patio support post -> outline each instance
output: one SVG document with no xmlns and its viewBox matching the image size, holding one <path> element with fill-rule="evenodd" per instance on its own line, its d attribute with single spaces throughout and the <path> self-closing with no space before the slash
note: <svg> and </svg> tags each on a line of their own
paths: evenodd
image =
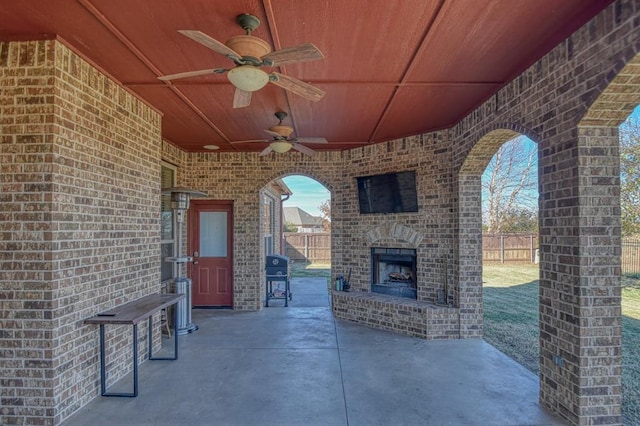
<svg viewBox="0 0 640 426">
<path fill-rule="evenodd" d="M 597 418 L 599 424 L 621 424 L 621 330 L 619 156 L 617 128 L 595 127 L 579 127 L 570 135 L 564 135 L 554 145 L 541 146 L 540 185 L 540 251 L 541 259 L 540 282 L 540 399 L 545 406 L 567 418 L 573 425 L 591 424 Z"/>
</svg>

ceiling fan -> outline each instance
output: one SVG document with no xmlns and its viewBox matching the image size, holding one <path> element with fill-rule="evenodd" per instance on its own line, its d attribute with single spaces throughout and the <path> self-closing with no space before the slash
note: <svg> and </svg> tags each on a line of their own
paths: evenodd
<svg viewBox="0 0 640 426">
<path fill-rule="evenodd" d="M 252 92 L 259 90 L 270 82 L 282 88 L 312 101 L 318 101 L 324 96 L 325 92 L 318 88 L 295 78 L 276 72 L 268 73 L 259 68 L 264 66 L 275 67 L 290 63 L 311 61 L 325 58 L 321 51 L 311 43 L 305 44 L 272 52 L 269 43 L 250 35 L 260 24 L 260 20 L 255 16 L 248 14 L 240 14 L 235 21 L 245 30 L 246 34 L 233 37 L 226 42 L 222 43 L 200 31 L 190 30 L 178 30 L 181 34 L 234 61 L 235 67 L 199 70 L 185 72 L 157 77 L 161 80 L 166 81 L 215 73 L 219 74 L 226 73 L 229 80 L 236 88 L 234 96 L 233 107 L 238 108 L 245 107 L 250 104 Z"/>
<path fill-rule="evenodd" d="M 266 155 L 273 151 L 279 153 L 283 153 L 293 149 L 310 156 L 314 155 L 315 151 L 308 147 L 301 144 L 306 143 L 316 143 L 325 144 L 329 142 L 323 137 L 290 137 L 294 130 L 291 126 L 282 125 L 283 120 L 289 115 L 285 112 L 280 111 L 275 113 L 276 118 L 279 120 L 278 124 L 264 131 L 273 137 L 272 139 L 231 142 L 233 144 L 244 143 L 269 142 L 269 145 L 260 153 L 260 157 Z"/>
</svg>

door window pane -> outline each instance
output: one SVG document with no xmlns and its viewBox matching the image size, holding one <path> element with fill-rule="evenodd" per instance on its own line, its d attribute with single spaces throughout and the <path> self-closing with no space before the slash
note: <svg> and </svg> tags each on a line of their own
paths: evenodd
<svg viewBox="0 0 640 426">
<path fill-rule="evenodd" d="M 227 257 L 227 212 L 200 212 L 199 217 L 199 222 L 200 228 L 199 232 L 200 246 L 200 257 Z"/>
</svg>

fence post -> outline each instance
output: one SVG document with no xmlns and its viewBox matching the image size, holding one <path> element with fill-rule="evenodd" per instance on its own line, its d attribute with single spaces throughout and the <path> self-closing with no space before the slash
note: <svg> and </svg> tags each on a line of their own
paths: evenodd
<svg viewBox="0 0 640 426">
<path fill-rule="evenodd" d="M 304 241 L 305 257 L 307 262 L 309 262 L 309 235 L 307 234 L 306 233 L 304 237 Z"/>
<path fill-rule="evenodd" d="M 534 238 L 532 233 L 530 236 L 530 245 L 531 263 L 535 263 L 534 243 Z"/>
<path fill-rule="evenodd" d="M 505 261 L 505 252 L 504 239 L 504 235 L 501 235 L 500 238 L 500 249 L 501 263 L 504 263 Z"/>
</svg>

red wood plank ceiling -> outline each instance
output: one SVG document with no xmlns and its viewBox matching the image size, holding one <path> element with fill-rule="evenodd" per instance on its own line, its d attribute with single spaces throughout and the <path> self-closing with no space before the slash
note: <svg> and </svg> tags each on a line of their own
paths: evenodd
<svg viewBox="0 0 640 426">
<path fill-rule="evenodd" d="M 289 115 L 283 123 L 295 127 L 294 137 L 323 136 L 330 143 L 313 145 L 314 150 L 342 150 L 450 127 L 608 5 L 612 0 L 240 0 L 77 0 L 31 1 L 0 0 L 0 40 L 58 37 L 132 91 L 163 112 L 163 137 L 189 151 L 203 151 L 205 145 L 218 145 L 221 151 L 261 151 L 267 144 L 231 142 L 269 138 L 264 130 L 278 123 L 273 113 L 285 110 Z M 233 109 L 234 88 L 224 74 L 211 74 L 163 82 L 158 76 L 196 70 L 233 67 L 231 60 L 181 34 L 177 30 L 198 30 L 222 42 L 245 33 L 235 20 L 242 12 L 257 16 L 262 24 L 251 34 L 269 43 L 274 51 L 311 42 L 325 55 L 325 59 L 264 69 L 293 77 L 326 91 L 326 95 L 316 103 L 271 84 L 253 94 L 249 107 Z"/>
</svg>

